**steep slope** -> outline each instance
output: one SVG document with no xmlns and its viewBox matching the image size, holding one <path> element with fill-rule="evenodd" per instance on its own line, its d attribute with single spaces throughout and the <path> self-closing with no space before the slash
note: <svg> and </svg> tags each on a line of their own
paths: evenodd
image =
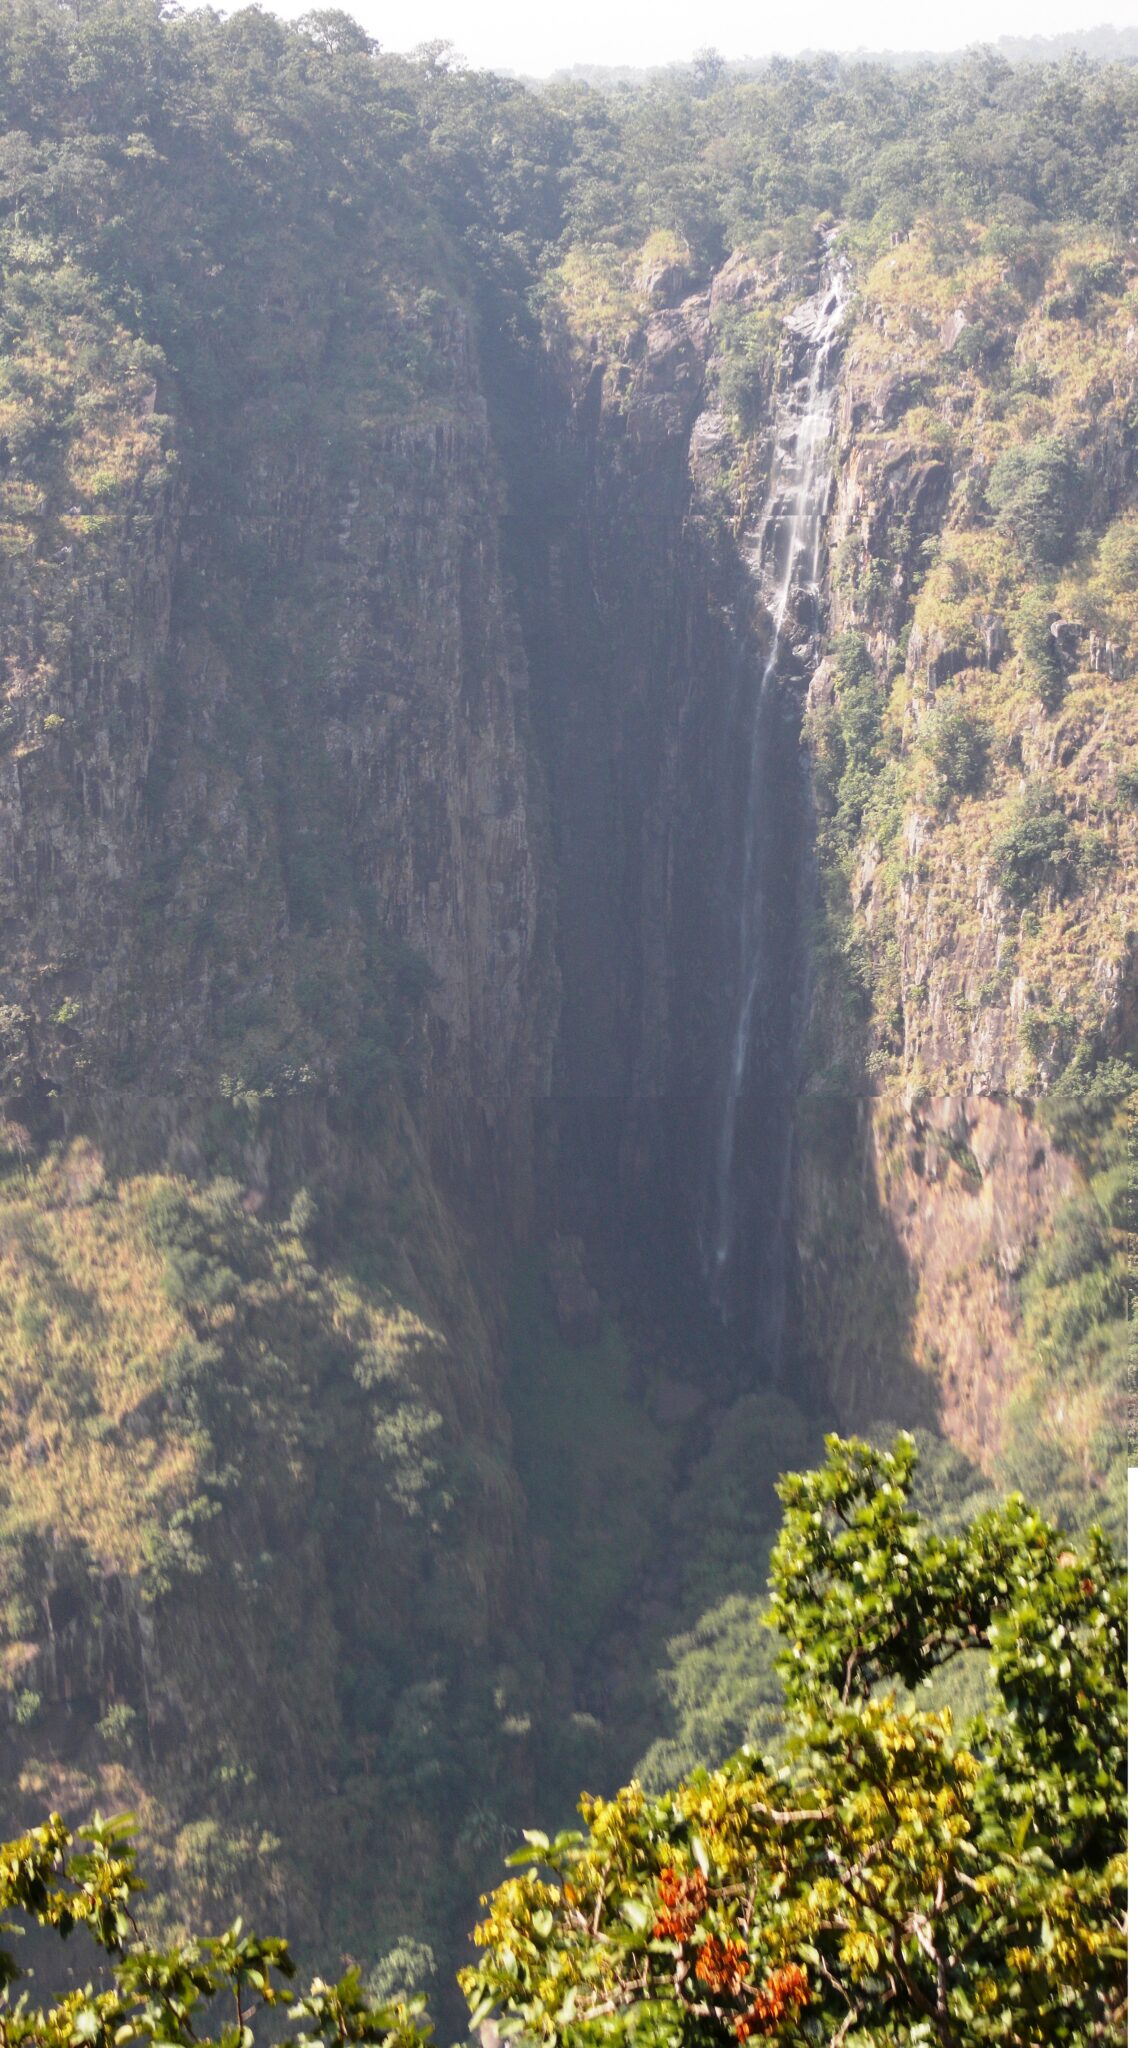
<svg viewBox="0 0 1138 2048">
<path fill-rule="evenodd" d="M 722 1198 L 721 1129 L 741 1007 L 754 1012 L 733 1180 L 739 1178 L 741 1206 L 722 1289 L 766 1378 L 778 1372 L 786 1166 L 804 988 L 803 929 L 811 884 L 809 799 L 799 753 L 795 677 L 763 676 L 774 650 L 767 537 L 778 528 L 762 500 L 743 513 L 746 483 L 760 490 L 783 419 L 767 414 L 758 446 L 742 449 L 717 398 L 721 323 L 745 307 L 778 330 L 779 267 L 736 260 L 703 292 L 685 295 L 683 270 L 653 274 L 650 249 L 632 274 L 616 339 L 593 335 L 572 296 L 573 268 L 551 310 L 541 418 L 547 459 L 537 474 L 510 469 L 511 515 L 522 535 L 511 547 L 535 697 L 535 725 L 548 769 L 556 868 L 557 948 L 562 987 L 554 1098 L 565 1191 L 578 1186 L 579 1213 L 595 1232 L 614 1228 L 649 1290 L 669 1268 L 705 1299 Z M 740 957 L 740 904 L 757 904 Z M 794 675 L 801 686 L 808 663 L 804 646 Z"/>
<path fill-rule="evenodd" d="M 44 15 L 40 61 L 58 32 L 62 70 L 48 122 L 11 63 L 5 327 L 2 609 L 5 722 L 0 846 L 5 1123 L 3 1368 L 6 1661 L 19 1711 L 7 1745 L 16 1806 L 139 1805 L 162 1848 L 170 1914 L 235 1894 L 372 1959 L 411 1925 L 451 1940 L 527 1779 L 510 1668 L 526 1616 L 520 1516 L 498 1370 L 507 1252 L 527 1213 L 532 1103 L 547 1062 L 552 983 L 540 931 L 525 667 L 499 569 L 497 472 L 478 383 L 464 268 L 397 162 L 408 117 L 349 55 L 331 108 L 315 52 L 265 17 L 155 31 L 108 14 L 75 37 Z M 367 1880 L 338 1883 L 335 1813 L 351 1816 Z M 85 185 L 68 238 L 55 194 L 77 150 Z"/>
<path fill-rule="evenodd" d="M 0 367 L 0 1149 L 4 1759 L 12 1807 L 137 1805 L 155 1848 L 166 1924 L 249 1904 L 398 1974 L 428 1940 L 450 1961 L 513 1827 L 647 1750 L 654 1778 L 775 1725 L 769 1657 L 754 1635 L 780 1468 L 813 1457 L 821 1426 L 916 1422 L 955 1440 L 932 1469 L 948 1498 L 1010 1475 L 1076 1521 L 1113 1500 L 1120 1464 L 1127 1116 L 1134 1085 L 1135 268 L 1129 240 L 1134 80 L 1095 70 L 1013 75 L 987 59 L 901 77 L 809 64 L 730 84 L 709 69 L 612 102 L 379 57 L 346 16 L 159 19 L 109 0 L 78 21 L 49 5 L 0 12 L 3 363 Z"/>
<path fill-rule="evenodd" d="M 1121 1057 L 1134 1051 L 1135 712 L 1128 633 L 1136 476 L 1134 314 L 1137 272 L 1106 240 L 964 226 L 951 239 L 922 226 L 868 270 L 851 344 L 831 537 L 837 658 L 811 684 L 810 732 L 818 764 L 828 935 L 818 998 L 818 1046 L 835 1064 L 814 1085 L 854 1084 L 860 1096 L 858 1145 L 911 1280 L 912 1354 L 934 1380 L 942 1425 L 971 1454 L 1048 1488 L 1071 1460 L 1095 1493 L 1124 1451 L 1123 1290 L 1118 1232 L 1126 1223 L 1121 1112 L 1135 1081 Z M 849 1268 L 818 1303 L 814 1342 L 831 1360 L 831 1384 L 844 1419 L 891 1402 L 888 1364 L 876 1390 L 855 1358 L 880 1307 L 857 1311 L 858 1283 Z M 1039 1259 L 1059 1257 L 1085 1297 L 1047 1337 L 1038 1325 Z M 821 1272 L 831 1223 L 819 1176 L 806 1174 L 807 1265 Z M 1059 1239 L 1083 1235 L 1064 1255 L 1044 1250 L 1058 1218 Z M 854 995 L 854 1029 L 840 1020 L 841 983 Z"/>
<path fill-rule="evenodd" d="M 872 238 L 829 224 L 793 263 L 734 257 L 697 293 L 684 269 L 631 258 L 607 335 L 566 263 L 552 333 L 575 469 L 528 578 L 546 597 L 529 625 L 561 862 L 559 947 L 566 989 L 559 1054 L 575 1125 L 593 1116 L 602 1203 L 623 1197 L 662 1263 L 707 1255 L 723 1153 L 722 1051 L 739 1035 L 739 901 L 755 906 L 754 1072 L 737 1108 L 741 1250 L 711 1294 L 736 1330 L 759 1318 L 752 1373 L 779 1373 L 774 1303 L 794 1298 L 785 1367 L 848 1427 L 886 1414 L 941 1427 L 974 1459 L 1045 1490 L 1075 1514 L 1122 1470 L 1124 1111 L 1134 1085 L 1134 717 L 1129 617 L 1135 471 L 1134 267 L 1117 243 L 1081 231 L 917 223 L 879 255 Z M 841 249 L 850 266 L 824 560 L 796 505 L 815 300 Z M 832 651 L 820 662 L 809 609 L 820 600 Z M 782 1180 L 797 1093 L 794 1195 Z M 787 586 L 779 532 L 799 559 Z M 812 1018 L 803 1048 L 801 1000 L 808 980 Z M 811 909 L 813 817 L 820 903 Z"/>
</svg>

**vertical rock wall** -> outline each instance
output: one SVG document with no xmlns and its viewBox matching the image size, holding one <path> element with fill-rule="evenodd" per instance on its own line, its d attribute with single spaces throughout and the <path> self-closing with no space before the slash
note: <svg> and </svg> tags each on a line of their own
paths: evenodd
<svg viewBox="0 0 1138 2048">
<path fill-rule="evenodd" d="M 762 883 L 762 944 L 769 961 L 756 1016 L 756 1053 L 741 1110 L 740 1190 L 748 1216 L 730 1311 L 751 1324 L 778 1224 L 780 1165 L 794 1077 L 784 1058 L 793 1027 L 809 869 L 809 802 L 798 744 L 802 689 L 789 672 L 757 703 L 772 631 L 740 504 L 764 497 L 770 435 L 746 447 L 717 393 L 717 319 L 725 295 L 742 302 L 771 291 L 771 278 L 737 262 L 725 284 L 651 312 L 614 361 L 554 348 L 540 408 L 547 472 L 511 471 L 514 566 L 536 699 L 535 728 L 549 773 L 562 1003 L 554 1081 L 564 1200 L 618 1225 L 633 1264 L 683 1272 L 704 1290 L 702 1244 L 715 1168 L 716 1108 L 739 1005 L 739 911 L 753 750 L 761 763 L 762 794 L 753 855 Z"/>
</svg>

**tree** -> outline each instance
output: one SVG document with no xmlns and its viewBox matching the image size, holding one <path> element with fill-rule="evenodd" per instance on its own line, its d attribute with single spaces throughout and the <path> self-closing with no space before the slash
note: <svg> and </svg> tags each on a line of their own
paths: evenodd
<svg viewBox="0 0 1138 2048">
<path fill-rule="evenodd" d="M 788 1741 L 778 1766 L 747 1750 L 652 1799 L 635 1783 L 610 1800 L 583 1798 L 584 1831 L 528 1836 L 476 1935 L 484 1954 L 462 1978 L 475 2023 L 495 2012 L 501 2032 L 577 2045 L 628 2039 L 669 2048 L 729 2048 L 756 2037 L 853 2044 L 1075 2043 L 1124 2040 L 1125 1578 L 1098 1530 L 1080 1551 L 1015 1495 L 950 1536 L 922 1522 L 911 1505 L 916 1448 L 904 1435 L 889 1453 L 830 1437 L 824 1468 L 780 1483 L 786 1518 L 772 1561 L 771 1621 L 783 1634 Z M 990 1703 L 958 1733 L 950 1711 L 919 1706 L 919 1690 L 947 1667 L 986 1655 Z"/>
<path fill-rule="evenodd" d="M 1031 784 L 1020 799 L 1004 832 L 999 835 L 992 846 L 991 875 L 1013 904 L 1021 908 L 1047 887 L 1062 895 L 1067 894 L 1076 878 L 1078 846 L 1072 829 L 1053 790 L 1043 784 Z"/>
<path fill-rule="evenodd" d="M 285 2005 L 290 2026 L 275 2037 L 293 2048 L 426 2048 L 430 2030 L 419 2019 L 423 2002 L 375 2004 L 362 1991 L 356 1969 L 332 1985 L 315 1979 L 304 1996 L 287 1988 L 295 1970 L 285 1941 L 244 1932 L 239 1920 L 220 1937 L 205 1937 L 162 1950 L 144 1940 L 133 1907 L 143 1886 L 137 1872 L 128 1818 L 93 1823 L 76 1839 L 57 1815 L 16 1840 L 0 1845 L 0 1909 L 4 1934 L 26 1932 L 28 1924 L 67 1936 L 84 1928 L 99 1950 L 100 1980 L 69 1992 L 48 2008 L 33 2008 L 24 1995 L 11 1999 L 21 1973 L 10 1950 L 0 1948 L 0 2041 L 4 2048 L 129 2048 L 132 2043 L 158 2043 L 173 2048 L 253 2048 L 253 2041 L 266 2042 L 265 2015 Z"/>
<path fill-rule="evenodd" d="M 997 516 L 997 526 L 1015 543 L 1029 565 L 1039 571 L 1062 563 L 1070 546 L 1076 510 L 1077 472 L 1069 452 L 1061 440 L 1040 436 L 1028 444 L 1007 449 L 995 462 L 987 486 L 988 500 Z"/>
<path fill-rule="evenodd" d="M 939 796 L 943 801 L 955 796 L 977 794 L 983 785 L 987 765 L 990 735 L 986 726 L 973 715 L 959 697 L 948 695 L 937 703 L 924 721 L 920 738 L 937 774 Z"/>
<path fill-rule="evenodd" d="M 353 54 L 371 56 L 379 50 L 379 43 L 367 34 L 351 15 L 342 10 L 334 8 L 315 9 L 299 17 L 295 24 L 296 32 L 329 55 Z"/>
</svg>

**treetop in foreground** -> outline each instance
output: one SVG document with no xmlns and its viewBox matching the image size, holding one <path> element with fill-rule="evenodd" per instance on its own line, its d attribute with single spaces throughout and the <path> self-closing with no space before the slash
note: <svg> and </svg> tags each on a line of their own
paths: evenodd
<svg viewBox="0 0 1138 2048">
<path fill-rule="evenodd" d="M 739 2044 L 757 2037 L 833 2043 L 1077 2043 L 1125 2039 L 1125 1577 L 1097 1530 L 1078 1548 L 1015 1495 L 953 1535 L 925 1524 L 911 1505 L 916 1447 L 904 1436 L 886 1453 L 831 1437 L 823 1469 L 781 1481 L 784 1523 L 772 1560 L 772 1622 L 782 1633 L 788 1740 L 777 1765 L 746 1751 L 654 1798 L 634 1783 L 612 1799 L 583 1799 L 584 1831 L 529 1836 L 475 1935 L 484 1953 L 461 1977 L 475 2024 L 493 2015 L 501 2032 L 567 2043 Z M 947 1668 L 980 1657 L 987 1661 L 987 1701 L 958 1731 L 952 1711 L 921 1707 L 921 1689 Z"/>
<path fill-rule="evenodd" d="M 148 1946 L 134 1913 L 137 1896 L 143 1889 L 130 1836 L 131 1816 L 91 1823 L 76 1839 L 57 1815 L 50 1820 L 0 1847 L 0 1911 L 4 1935 L 22 1934 L 37 1926 L 65 1937 L 84 1927 L 100 1950 L 101 1978 L 69 1992 L 46 2009 L 32 2005 L 25 1989 L 12 1996 L 22 1974 L 10 1949 L 0 1947 L 0 2043 L 3 2048 L 132 2048 L 132 2044 L 161 2043 L 164 2048 L 249 2048 L 272 2039 L 289 2048 L 424 2048 L 429 2032 L 420 2022 L 421 2003 L 372 2004 L 353 1969 L 333 1985 L 316 1978 L 305 1995 L 289 1987 L 295 1968 L 284 1940 L 258 1937 L 236 1922 L 224 1933 L 165 1948 Z M 270 2015 L 283 2010 L 289 2024 L 273 2028 Z"/>
<path fill-rule="evenodd" d="M 772 1560 L 770 1621 L 782 1632 L 787 1739 L 777 1762 L 747 1750 L 653 1798 L 634 1782 L 611 1799 L 583 1798 L 584 1829 L 549 1837 L 532 1831 L 476 1933 L 482 1959 L 461 1974 L 475 2029 L 492 2017 L 501 2035 L 589 2048 L 620 2040 L 662 2048 L 733 2048 L 757 2039 L 864 2044 L 1084 2044 L 1125 2040 L 1125 1576 L 1097 1530 L 1079 1548 L 1015 1496 L 950 1534 L 922 1520 L 911 1503 L 917 1450 L 905 1436 L 887 1453 L 830 1437 L 822 1470 L 781 1480 L 784 1521 Z M 35 2008 L 12 1952 L 0 1948 L 0 2048 L 246 2048 L 275 2039 L 292 2048 L 427 2048 L 422 2002 L 371 2003 L 354 1972 L 296 1995 L 288 1945 L 241 1928 L 167 1948 L 149 1946 L 134 1912 L 140 1890 L 128 1818 L 90 1824 L 77 1839 L 57 1816 L 0 1848 L 0 1912 L 5 1932 L 85 1930 L 98 1951 L 99 1979 Z M 970 1657 L 986 1664 L 986 1704 L 957 1730 L 951 1709 L 921 1707 L 921 1689 Z"/>
</svg>

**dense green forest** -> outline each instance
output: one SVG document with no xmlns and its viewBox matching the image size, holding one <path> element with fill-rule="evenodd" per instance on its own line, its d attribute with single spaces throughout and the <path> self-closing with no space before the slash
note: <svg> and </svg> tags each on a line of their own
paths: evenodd
<svg viewBox="0 0 1138 2048">
<path fill-rule="evenodd" d="M 523 1824 L 560 1828 L 584 1785 L 606 1797 L 635 1770 L 648 1796 L 785 1726 L 765 1589 L 782 1472 L 818 1463 L 832 1425 L 884 1444 L 902 1422 L 922 1445 L 917 1500 L 943 1535 L 1015 1485 L 1066 1530 L 1122 1532 L 1138 1021 L 1138 70 L 1125 62 L 773 63 L 744 75 L 713 56 L 637 83 L 527 85 L 465 68 L 440 44 L 403 59 L 376 49 L 350 17 L 27 3 L 0 8 L 0 1322 L 0 1666 L 5 1832 L 63 1813 L 136 1812 L 162 1936 L 254 1912 L 335 1977 L 354 1964 L 376 1999 L 422 1987 L 448 2026 L 476 1903 Z M 834 418 L 821 658 L 787 690 L 764 801 L 796 870 L 783 944 L 809 996 L 769 1032 L 790 1135 L 780 1242 L 788 1306 L 780 1356 L 710 1310 L 695 1251 L 701 1095 L 732 908 L 732 722 L 771 637 L 753 567 L 776 477 L 779 409 L 803 372 L 787 319 L 841 264 L 848 296 Z"/>
</svg>

